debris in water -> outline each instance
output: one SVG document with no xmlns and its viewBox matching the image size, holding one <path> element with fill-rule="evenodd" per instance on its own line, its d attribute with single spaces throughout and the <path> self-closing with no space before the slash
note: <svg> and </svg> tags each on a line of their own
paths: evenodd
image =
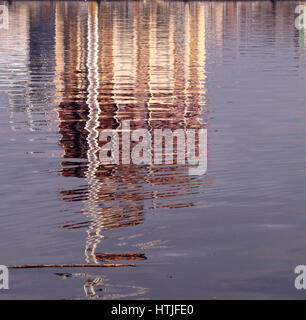
<svg viewBox="0 0 306 320">
<path fill-rule="evenodd" d="M 133 264 L 45 264 L 41 265 L 37 264 L 29 264 L 27 265 L 16 265 L 10 266 L 7 268 L 12 269 L 21 269 L 40 268 L 94 268 L 113 267 L 134 267 L 137 265 Z"/>
<path fill-rule="evenodd" d="M 144 253 L 129 253 L 121 254 L 109 253 L 106 253 L 102 254 L 96 254 L 96 259 L 99 260 L 105 261 L 114 260 L 147 260 L 147 258 Z"/>
</svg>

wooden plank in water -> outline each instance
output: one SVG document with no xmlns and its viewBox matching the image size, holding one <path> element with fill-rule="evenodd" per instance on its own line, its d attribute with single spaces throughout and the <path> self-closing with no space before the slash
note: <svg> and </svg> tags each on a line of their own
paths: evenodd
<svg viewBox="0 0 306 320">
<path fill-rule="evenodd" d="M 147 260 L 147 258 L 144 253 L 122 253 L 124 254 L 116 253 L 105 253 L 101 254 L 96 254 L 96 259 L 99 260 L 105 261 L 114 260 Z"/>
<path fill-rule="evenodd" d="M 29 264 L 25 265 L 16 265 L 10 266 L 7 268 L 12 269 L 22 269 L 41 268 L 92 268 L 119 267 L 134 267 L 137 265 L 133 264 Z"/>
</svg>

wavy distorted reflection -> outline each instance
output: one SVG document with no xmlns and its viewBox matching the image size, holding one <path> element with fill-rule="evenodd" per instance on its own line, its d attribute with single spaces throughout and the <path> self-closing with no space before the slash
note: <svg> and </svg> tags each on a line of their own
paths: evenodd
<svg viewBox="0 0 306 320">
<path fill-rule="evenodd" d="M 111 283 L 107 277 L 103 277 L 86 273 L 57 273 L 55 274 L 64 280 L 71 279 L 69 278 L 86 279 L 83 287 L 86 298 L 93 299 L 117 299 L 138 297 L 147 293 L 148 289 L 140 286 L 119 284 L 115 284 Z"/>
<path fill-rule="evenodd" d="M 198 187 L 211 183 L 204 176 L 192 177 L 188 175 L 188 166 L 176 164 L 170 165 L 102 165 L 98 156 L 100 146 L 98 141 L 99 133 L 105 129 L 113 129 L 122 134 L 122 120 L 130 120 L 131 129 L 144 128 L 150 131 L 156 128 L 183 129 L 201 129 L 206 125 L 202 120 L 206 113 L 205 30 L 205 10 L 202 4 L 194 3 L 187 6 L 179 3 L 174 7 L 162 2 L 148 4 L 136 2 L 132 3 L 118 3 L 88 4 L 88 11 L 74 20 L 70 19 L 64 24 L 65 15 L 74 14 L 67 5 L 57 4 L 56 11 L 56 53 L 58 82 L 57 91 L 60 95 L 60 101 L 57 110 L 60 122 L 59 129 L 62 136 L 60 142 L 64 150 L 61 172 L 62 176 L 86 178 L 86 187 L 70 190 L 61 190 L 60 195 L 64 201 L 81 201 L 85 204 L 82 210 L 87 217 L 86 221 L 62 225 L 66 229 L 86 228 L 88 233 L 85 253 L 87 262 L 98 262 L 96 258 L 96 249 L 102 238 L 101 230 L 135 225 L 143 223 L 145 213 L 158 208 L 179 208 L 197 205 L 196 201 L 190 199 L 190 195 L 196 196 Z M 83 159 L 83 162 L 76 163 L 76 158 Z M 84 15 L 88 18 L 84 24 Z"/>
<path fill-rule="evenodd" d="M 293 27 L 295 2 L 243 1 L 128 1 L 95 1 L 20 1 L 4 2 L 9 9 L 9 31 L 0 30 L 0 90 L 4 113 L 9 112 L 10 140 L 1 156 L 7 161 L 3 168 L 17 174 L 4 180 L 7 199 L 19 199 L 14 207 L 7 205 L 7 213 L 14 217 L 21 213 L 15 221 L 16 233 L 5 231 L 3 237 L 9 251 L 15 252 L 17 244 L 25 251 L 18 259 L 45 259 L 42 263 L 56 258 L 56 262 L 81 262 L 84 247 L 86 263 L 135 262 L 139 265 L 169 262 L 188 269 L 190 261 L 199 261 L 203 267 L 211 250 L 218 250 L 215 239 L 229 246 L 231 251 L 240 254 L 240 243 L 236 245 L 227 223 L 220 224 L 219 212 L 214 223 L 206 213 L 222 210 L 230 221 L 235 208 L 258 207 L 258 202 L 283 204 L 280 200 L 290 196 L 294 202 L 298 194 L 291 195 L 275 176 L 290 180 L 284 172 L 255 171 L 247 164 L 257 152 L 259 163 L 276 160 L 280 138 L 274 141 L 272 136 L 280 134 L 288 144 L 300 140 L 294 135 L 289 137 L 279 130 L 281 126 L 290 128 L 290 122 L 285 107 L 276 105 L 282 96 L 270 94 L 290 87 L 289 78 L 296 87 L 305 76 L 305 32 Z M 99 134 L 106 129 L 115 130 L 121 136 L 125 119 L 133 130 L 141 128 L 152 132 L 156 129 L 182 130 L 207 128 L 210 121 L 210 167 L 206 176 L 189 176 L 188 166 L 177 164 L 167 165 L 102 165 L 99 159 Z M 146 283 L 140 267 L 126 280 L 117 268 L 115 277 L 109 280 L 95 269 L 89 273 L 57 273 L 60 278 L 81 280 L 87 298 L 124 298 L 144 295 L 148 289 L 130 283 Z M 266 148 L 261 141 L 248 152 L 249 122 L 249 111 L 261 123 L 265 138 L 272 134 Z M 35 254 L 23 247 L 23 239 L 32 239 L 33 231 L 42 230 Z M 265 104 L 251 104 L 250 97 L 260 97 L 271 109 L 264 120 Z M 196 291 L 194 286 L 203 270 L 193 273 L 195 281 L 188 287 L 186 281 L 177 288 L 190 288 Z M 290 102 L 300 103 L 296 96 L 303 91 L 298 86 L 291 93 Z M 281 157 L 294 167 L 300 162 L 282 153 Z M 164 274 L 156 283 L 162 289 L 168 268 L 160 268 Z M 202 297 L 205 284 L 197 290 L 197 297 Z M 242 231 L 254 230 L 254 220 Z M 187 208 L 175 216 L 163 213 L 173 213 L 180 208 Z M 213 242 L 209 241 L 212 222 L 214 230 Z M 0 130 L 6 134 L 3 120 Z M 202 207 L 194 211 L 189 207 Z M 153 261 L 147 264 L 147 257 Z M 29 220 L 26 231 L 24 225 Z M 80 230 L 73 233 L 67 230 Z"/>
</svg>

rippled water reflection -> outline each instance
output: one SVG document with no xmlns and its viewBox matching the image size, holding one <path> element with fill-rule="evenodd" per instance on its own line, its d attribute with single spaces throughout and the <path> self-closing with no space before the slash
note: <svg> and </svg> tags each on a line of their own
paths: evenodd
<svg viewBox="0 0 306 320">
<path fill-rule="evenodd" d="M 0 130 L 2 143 L 1 162 L 2 193 L 0 220 L 1 264 L 50 263 L 99 263 L 96 254 L 142 253 L 146 259 L 135 259 L 136 268 L 86 271 L 64 270 L 12 271 L 12 290 L 2 297 L 90 298 L 188 298 L 251 297 L 289 297 L 297 295 L 292 283 L 294 266 L 303 263 L 303 245 L 305 225 L 305 135 L 306 35 L 294 28 L 296 2 L 203 2 L 153 1 L 64 2 L 4 2 L 9 7 L 9 30 L 0 30 Z M 98 158 L 98 133 L 105 129 L 114 129 L 121 133 L 123 120 L 130 120 L 132 129 L 143 128 L 151 131 L 158 128 L 187 129 L 209 128 L 208 173 L 203 176 L 190 176 L 186 165 L 130 165 L 102 166 Z M 114 260 L 124 262 L 122 255 Z"/>
</svg>

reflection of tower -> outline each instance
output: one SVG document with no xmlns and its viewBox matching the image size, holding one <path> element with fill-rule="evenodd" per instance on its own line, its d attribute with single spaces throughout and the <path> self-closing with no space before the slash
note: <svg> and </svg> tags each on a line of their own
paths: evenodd
<svg viewBox="0 0 306 320">
<path fill-rule="evenodd" d="M 13 131 L 17 131 L 21 129 L 21 125 L 19 123 L 19 113 L 24 116 L 21 112 L 26 111 L 29 104 L 27 96 L 27 85 L 29 80 L 28 59 L 28 47 L 29 35 L 27 23 L 29 14 L 29 8 L 23 4 L 21 4 L 17 11 L 15 7 L 9 6 L 9 26 L 14 22 L 14 28 L 0 29 L 0 66 L 1 70 L 0 81 L 0 90 L 6 92 L 8 97 L 10 113 L 10 126 Z"/>
<path fill-rule="evenodd" d="M 99 41 L 98 28 L 98 12 L 96 3 L 89 3 L 88 20 L 88 55 L 87 59 L 88 81 L 88 91 L 87 104 L 89 108 L 88 120 L 85 127 L 88 132 L 87 140 L 88 146 L 87 154 L 88 164 L 88 169 L 85 175 L 88 183 L 88 199 L 86 202 L 87 211 L 92 221 L 87 231 L 88 235 L 86 243 L 86 248 L 85 253 L 87 262 L 96 261 L 95 252 L 96 247 L 102 237 L 100 233 L 103 223 L 103 221 L 99 221 L 98 217 L 96 217 L 98 210 L 98 200 L 97 193 L 98 183 L 96 175 L 99 165 L 98 154 L 99 148 L 98 141 L 99 133 L 98 129 L 99 125 L 99 119 L 100 109 L 98 101 L 99 78 L 98 67 L 98 45 Z"/>
<path fill-rule="evenodd" d="M 205 104 L 205 87 L 206 83 L 205 61 L 206 57 L 205 48 L 205 7 L 203 3 L 177 3 L 169 6 L 169 3 L 162 3 L 158 10 L 163 15 L 157 15 L 155 34 L 152 32 L 154 43 L 150 42 L 150 101 L 149 105 L 150 115 L 150 126 L 153 130 L 158 128 L 169 129 L 173 132 L 177 129 L 183 129 L 185 136 L 188 129 L 201 129 L 204 125 L 202 121 Z M 173 208 L 194 205 L 188 201 L 182 200 L 186 195 L 193 193 L 196 185 L 204 183 L 202 179 L 192 178 L 188 175 L 188 165 L 181 165 L 175 164 L 171 166 L 152 166 L 148 180 L 154 187 L 152 194 L 153 201 L 152 208 L 165 207 Z M 181 146 L 175 144 L 173 149 L 182 150 Z"/>
<path fill-rule="evenodd" d="M 86 260 L 96 262 L 95 250 L 102 237 L 100 230 L 136 225 L 142 223 L 144 213 L 152 209 L 162 207 L 174 208 L 194 205 L 194 198 L 200 186 L 206 183 L 205 177 L 189 177 L 187 165 L 153 165 L 139 166 L 134 164 L 102 165 L 98 158 L 100 142 L 99 137 L 101 130 L 112 129 L 121 134 L 123 129 L 121 125 L 123 120 L 130 120 L 131 130 L 142 128 L 153 131 L 158 128 L 176 130 L 199 129 L 204 126 L 202 119 L 206 111 L 205 89 L 206 85 L 205 60 L 205 4 L 201 3 L 135 2 L 105 2 L 98 5 L 96 3 L 82 4 L 79 14 L 75 13 L 73 4 L 57 4 L 56 19 L 56 36 L 57 86 L 59 102 L 58 112 L 60 121 L 61 144 L 65 152 L 66 161 L 62 163 L 62 175 L 86 178 L 87 185 L 73 190 L 60 191 L 64 201 L 84 201 L 84 211 L 88 217 L 87 221 L 67 224 L 63 228 L 88 228 L 86 251 Z M 70 14 L 79 17 L 76 19 L 67 19 Z M 77 159 L 86 159 L 86 163 L 77 163 Z"/>
<path fill-rule="evenodd" d="M 96 3 L 90 3 L 88 7 L 87 22 L 87 35 L 86 48 L 82 47 L 86 53 L 83 57 L 73 50 L 65 51 L 65 65 L 58 68 L 63 70 L 58 87 L 62 93 L 62 99 L 58 109 L 60 120 L 60 131 L 62 135 L 61 143 L 65 150 L 65 158 L 86 158 L 89 166 L 71 166 L 71 162 L 63 162 L 63 176 L 81 176 L 86 178 L 88 187 L 84 195 L 80 200 L 85 200 L 85 206 L 83 210 L 87 213 L 90 220 L 81 226 L 88 227 L 88 234 L 86 248 L 86 260 L 96 262 L 95 255 L 95 249 L 101 238 L 100 232 L 102 227 L 107 228 L 113 228 L 125 225 L 133 225 L 141 222 L 141 206 L 137 205 L 138 193 L 121 185 L 121 180 L 129 179 L 126 170 L 121 170 L 114 172 L 115 168 L 111 166 L 100 166 L 97 158 L 99 147 L 98 142 L 99 132 L 104 129 L 117 128 L 118 124 L 116 117 L 116 112 L 118 108 L 114 95 L 114 70 L 113 56 L 117 51 L 113 49 L 114 41 L 115 25 L 112 19 L 109 19 L 107 10 L 100 11 L 101 16 L 98 20 L 98 7 Z M 66 30 L 64 36 L 69 39 L 62 39 L 59 25 L 58 43 L 70 43 L 70 37 L 75 37 L 75 30 Z M 85 68 L 81 68 L 82 74 L 87 75 L 86 83 L 84 77 L 77 81 L 78 64 L 82 66 L 84 58 L 86 61 Z M 80 191 L 70 191 L 60 192 L 64 196 L 78 194 Z M 65 228 L 77 228 L 79 225 L 66 225 Z M 78 34 L 85 34 L 80 30 Z M 78 93 L 86 91 L 83 95 Z M 79 27 L 75 23 L 74 28 Z M 64 197 L 69 201 L 70 197 Z M 58 45 L 58 49 L 63 52 Z M 76 59 L 75 55 L 81 59 Z"/>
<path fill-rule="evenodd" d="M 64 150 L 64 158 L 86 158 L 87 150 L 87 136 L 88 132 L 85 129 L 86 120 L 88 119 L 88 108 L 86 103 L 87 97 L 87 86 L 88 80 L 86 76 L 87 68 L 86 64 L 87 46 L 87 26 L 83 22 L 85 13 L 87 15 L 87 5 L 80 3 L 69 3 L 69 7 L 64 3 L 56 2 L 56 28 L 56 68 L 57 76 L 56 80 L 57 98 L 59 105 L 57 109 L 60 120 L 59 130 L 62 136 L 60 142 Z M 73 168 L 70 167 L 63 170 L 63 175 L 68 176 L 84 176 L 84 168 Z"/>
<path fill-rule="evenodd" d="M 0 40 L 2 62 L 0 58 L 1 74 L 1 78 L 5 79 L 6 83 L 6 90 L 10 104 L 11 117 L 10 121 L 13 131 L 24 130 L 36 131 L 53 129 L 53 121 L 56 115 L 51 109 L 55 106 L 54 97 L 55 93 L 54 76 L 55 59 L 54 58 L 54 5 L 51 3 L 44 3 L 38 4 L 33 2 L 31 3 L 23 3 L 13 4 L 9 6 L 9 13 L 10 25 L 15 26 L 5 31 L 5 35 L 3 38 L 0 31 Z M 41 42 L 41 34 L 45 40 Z M 22 120 L 19 120 L 19 115 Z"/>
</svg>

